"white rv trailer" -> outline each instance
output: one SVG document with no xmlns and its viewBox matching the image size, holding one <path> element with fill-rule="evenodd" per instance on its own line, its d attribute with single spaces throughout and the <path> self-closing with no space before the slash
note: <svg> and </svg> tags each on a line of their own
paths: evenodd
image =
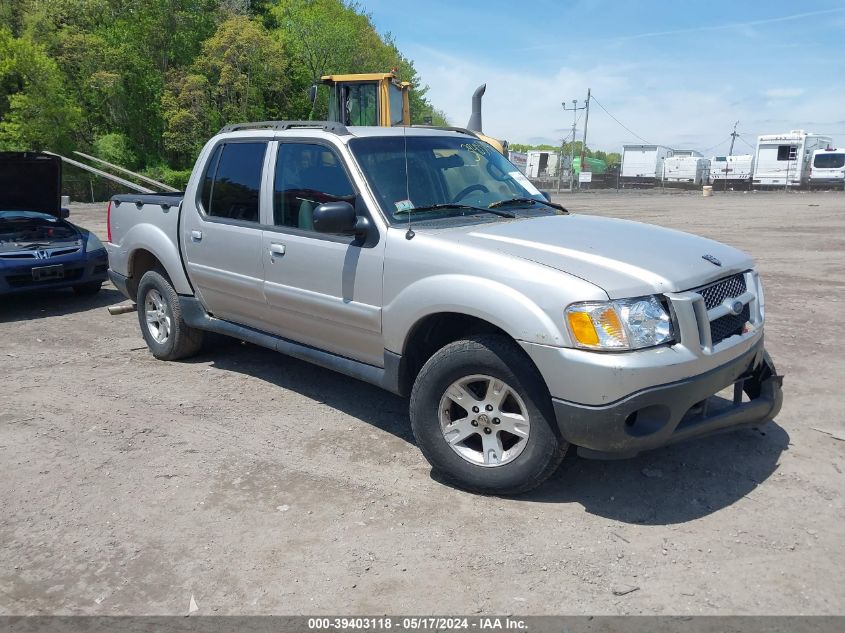
<svg viewBox="0 0 845 633">
<path fill-rule="evenodd" d="M 808 182 L 811 158 L 814 150 L 828 148 L 833 140 L 829 137 L 805 132 L 804 130 L 793 130 L 786 134 L 759 135 L 754 161 L 753 185 L 760 186 L 800 187 Z"/>
<path fill-rule="evenodd" d="M 750 154 L 745 155 L 729 156 L 715 156 L 711 158 L 710 167 L 710 180 L 714 185 L 718 183 L 725 186 L 729 185 L 735 185 L 750 184 L 753 175 L 754 155 Z"/>
<path fill-rule="evenodd" d="M 812 156 L 808 183 L 810 187 L 828 187 L 841 188 L 845 187 L 845 149 L 827 148 L 814 151 Z"/>
<path fill-rule="evenodd" d="M 710 168 L 710 161 L 700 156 L 688 155 L 679 156 L 673 155 L 665 159 L 664 166 L 663 178 L 666 182 L 689 183 L 698 185 L 707 183 L 709 178 Z"/>
<path fill-rule="evenodd" d="M 704 157 L 701 153 L 695 150 L 687 149 L 672 149 L 672 156 L 677 157 Z"/>
<path fill-rule="evenodd" d="M 558 151 L 530 150 L 527 153 L 527 163 L 525 175 L 531 178 L 550 178 L 557 175 L 558 159 Z"/>
<path fill-rule="evenodd" d="M 662 178 L 663 168 L 663 162 L 667 157 L 672 156 L 672 149 L 659 145 L 623 145 L 622 165 L 620 175 L 620 181 L 622 185 L 629 184 L 655 184 Z"/>
</svg>

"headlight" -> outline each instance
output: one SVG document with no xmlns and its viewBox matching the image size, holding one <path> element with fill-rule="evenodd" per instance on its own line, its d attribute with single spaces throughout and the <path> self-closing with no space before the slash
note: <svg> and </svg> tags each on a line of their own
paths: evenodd
<svg viewBox="0 0 845 633">
<path fill-rule="evenodd" d="M 626 350 L 646 348 L 674 341 L 674 332 L 671 317 L 659 299 L 653 295 L 639 298 L 601 302 L 588 302 L 572 304 L 565 310 L 567 323 L 577 347 L 596 350 Z"/>
<path fill-rule="evenodd" d="M 87 236 L 85 253 L 88 253 L 105 248 L 102 243 L 97 236 L 93 233 L 89 232 Z"/>
</svg>

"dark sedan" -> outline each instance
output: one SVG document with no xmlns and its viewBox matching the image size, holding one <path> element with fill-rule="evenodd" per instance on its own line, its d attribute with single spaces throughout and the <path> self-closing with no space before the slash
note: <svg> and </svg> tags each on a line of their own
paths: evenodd
<svg viewBox="0 0 845 633">
<path fill-rule="evenodd" d="M 78 294 L 92 294 L 97 293 L 107 276 L 108 260 L 106 250 L 96 235 L 67 221 L 68 210 L 61 208 L 61 163 L 59 158 L 51 155 L 27 152 L 0 154 L 0 295 L 30 291 L 71 287 Z"/>
</svg>

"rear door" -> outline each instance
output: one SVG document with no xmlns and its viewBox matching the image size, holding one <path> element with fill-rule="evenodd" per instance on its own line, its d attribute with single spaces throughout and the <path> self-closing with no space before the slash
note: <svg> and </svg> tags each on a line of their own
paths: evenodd
<svg viewBox="0 0 845 633">
<path fill-rule="evenodd" d="M 216 317 L 260 328 L 266 324 L 266 304 L 263 291 L 262 231 L 260 223 L 261 187 L 269 141 L 257 139 L 223 141 L 213 149 L 195 199 L 184 216 L 182 243 L 189 276 L 206 309 Z"/>
<path fill-rule="evenodd" d="M 266 216 L 261 248 L 265 271 L 264 294 L 270 306 L 271 331 L 281 336 L 350 358 L 377 366 L 383 366 L 384 348 L 381 330 L 381 312 L 384 254 L 384 242 L 374 225 L 366 242 L 353 236 L 317 233 L 313 227 L 313 211 L 322 202 L 344 200 L 353 203 L 361 216 L 369 213 L 354 186 L 344 163 L 335 148 L 329 143 L 314 139 L 298 141 L 286 139 L 278 143 L 273 161 L 272 208 Z"/>
</svg>

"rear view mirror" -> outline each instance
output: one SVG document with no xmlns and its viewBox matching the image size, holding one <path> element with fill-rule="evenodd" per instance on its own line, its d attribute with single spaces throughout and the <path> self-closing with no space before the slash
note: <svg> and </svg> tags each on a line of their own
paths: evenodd
<svg viewBox="0 0 845 633">
<path fill-rule="evenodd" d="M 317 95 L 318 86 L 316 84 L 310 86 L 308 92 L 308 97 L 309 101 L 312 105 L 315 103 Z"/>
<path fill-rule="evenodd" d="M 70 214 L 70 210 L 67 208 L 65 208 L 64 207 L 60 209 L 60 218 L 62 219 L 66 219 L 68 218 Z"/>
<path fill-rule="evenodd" d="M 551 194 L 547 191 L 540 191 L 540 192 L 544 197 L 547 201 L 551 202 Z"/>
</svg>

